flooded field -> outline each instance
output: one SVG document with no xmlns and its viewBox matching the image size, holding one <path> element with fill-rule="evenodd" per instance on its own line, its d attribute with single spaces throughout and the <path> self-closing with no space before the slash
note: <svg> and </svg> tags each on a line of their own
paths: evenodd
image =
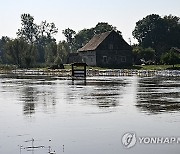
<svg viewBox="0 0 180 154">
<path fill-rule="evenodd" d="M 89 77 L 85 80 L 77 80 L 73 81 L 65 78 L 41 77 L 22 78 L 20 77 L 8 77 L 4 74 L 0 79 L 0 154 L 26 154 L 30 153 L 37 154 L 44 154 L 55 150 L 57 154 L 63 153 L 70 154 L 139 154 L 143 153 L 150 154 L 154 153 L 163 154 L 179 154 L 180 148 L 180 143 L 165 143 L 153 144 L 146 142 L 142 144 L 137 141 L 136 146 L 129 148 L 125 148 L 122 142 L 123 135 L 128 132 L 136 133 L 136 137 L 172 137 L 176 138 L 180 137 L 180 77 L 167 77 L 163 76 L 149 77 L 139 77 L 135 76 L 125 77 Z"/>
</svg>

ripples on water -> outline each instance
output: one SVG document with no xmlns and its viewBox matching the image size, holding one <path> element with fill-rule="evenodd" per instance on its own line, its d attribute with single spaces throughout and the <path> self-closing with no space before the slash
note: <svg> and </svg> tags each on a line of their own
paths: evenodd
<svg viewBox="0 0 180 154">
<path fill-rule="evenodd" d="M 136 106 L 142 110 L 147 111 L 151 113 L 167 112 L 174 111 L 179 111 L 180 109 L 180 77 L 168 77 L 170 78 L 164 77 L 152 77 L 150 78 L 140 78 L 139 80 L 137 98 L 137 104 Z"/>
<path fill-rule="evenodd" d="M 58 153 L 62 153 L 62 147 L 60 150 L 60 144 L 65 144 L 67 153 L 72 154 L 76 153 L 81 154 L 85 154 L 95 153 L 99 154 L 136 153 L 147 153 L 146 148 L 135 148 L 131 151 L 127 151 L 122 147 L 121 140 L 122 135 L 127 131 L 134 131 L 148 135 L 155 134 L 168 135 L 174 133 L 177 135 L 180 124 L 179 118 L 180 104 L 180 77 L 103 77 L 91 77 L 84 80 L 77 80 L 73 81 L 66 78 L 36 77 L 11 77 L 1 76 L 0 81 L 0 118 L 1 128 L 0 153 L 18 153 L 18 145 L 23 143 L 24 140 L 34 137 L 41 139 L 40 144 L 49 144 L 43 140 L 54 139 L 53 145 L 57 149 Z M 167 148 L 161 147 L 155 147 L 159 154 L 171 153 Z M 47 150 L 34 152 L 40 154 L 47 153 Z M 151 153 L 155 150 L 151 146 L 148 151 Z M 177 146 L 174 151 L 180 151 Z M 26 150 L 22 152 L 28 153 Z"/>
</svg>

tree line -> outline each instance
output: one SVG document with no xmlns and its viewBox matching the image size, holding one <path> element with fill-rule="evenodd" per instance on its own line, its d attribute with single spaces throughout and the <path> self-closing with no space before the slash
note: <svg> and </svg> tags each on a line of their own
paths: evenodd
<svg viewBox="0 0 180 154">
<path fill-rule="evenodd" d="M 58 32 L 58 29 L 54 23 L 50 23 L 45 20 L 38 24 L 34 23 L 34 17 L 29 14 L 21 14 L 21 27 L 17 31 L 17 36 L 14 40 L 4 35 L 0 40 L 0 63 L 5 64 L 10 64 L 15 65 L 21 68 L 39 67 L 50 66 L 54 64 L 66 63 L 67 57 L 71 52 L 77 52 L 77 50 L 86 44 L 94 35 L 113 30 L 117 31 L 121 36 L 121 33 L 116 27 L 104 22 L 99 22 L 96 26 L 89 29 L 83 29 L 76 33 L 73 29 L 68 28 L 62 31 L 62 34 L 65 36 L 66 40 L 56 42 L 55 36 Z M 162 17 L 155 14 L 151 14 L 142 19 L 137 22 L 134 30 L 132 33 L 134 38 L 138 40 L 138 44 L 132 45 L 134 62 L 135 64 L 146 63 L 163 63 L 169 64 L 180 63 L 179 53 L 173 50 L 180 47 L 180 18 L 176 16 L 171 15 Z"/>
<path fill-rule="evenodd" d="M 144 62 L 148 62 L 158 64 L 176 64 L 180 63 L 180 52 L 175 48 L 180 48 L 180 18 L 176 16 L 172 16 L 172 15 L 162 17 L 156 14 L 151 14 L 142 19 L 137 22 L 134 30 L 132 33 L 134 37 L 138 40 L 138 44 L 133 46 L 133 50 L 134 58 L 135 63 L 140 63 L 142 59 Z"/>
</svg>

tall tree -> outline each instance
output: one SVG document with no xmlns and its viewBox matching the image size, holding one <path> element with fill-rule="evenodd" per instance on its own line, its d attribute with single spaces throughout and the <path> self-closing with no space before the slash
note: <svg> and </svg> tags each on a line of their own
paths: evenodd
<svg viewBox="0 0 180 154">
<path fill-rule="evenodd" d="M 42 21 L 40 25 L 35 24 L 34 21 L 34 17 L 29 14 L 22 14 L 21 17 L 21 22 L 22 27 L 19 29 L 18 30 L 17 34 L 18 38 L 23 38 L 28 43 L 32 45 L 36 45 L 37 47 L 38 62 L 40 63 L 44 63 L 45 61 L 45 53 L 47 54 L 47 47 L 45 52 L 45 50 L 46 45 L 50 44 L 50 43 L 55 41 L 54 35 L 58 32 L 58 30 L 55 25 L 54 23 L 49 23 L 45 20 L 46 21 Z M 50 52 L 49 55 L 51 52 L 51 50 L 48 51 Z M 49 47 L 48 49 L 50 49 Z"/>
<path fill-rule="evenodd" d="M 8 61 L 9 64 L 13 64 L 18 66 L 21 67 L 29 67 L 33 65 L 35 61 L 36 55 L 35 57 L 36 49 L 33 45 L 32 45 L 28 43 L 22 38 L 18 39 L 10 40 L 5 46 L 5 56 Z"/>
<path fill-rule="evenodd" d="M 166 44 L 170 47 L 174 46 L 175 47 L 180 47 L 180 18 L 176 16 L 168 15 L 170 16 L 164 16 L 163 21 L 164 19 L 165 24 L 166 28 L 165 26 L 166 32 Z"/>
<path fill-rule="evenodd" d="M 133 30 L 133 35 L 138 41 L 141 46 L 146 47 L 155 47 L 159 42 L 162 35 L 162 31 L 164 30 L 163 26 L 163 22 L 161 17 L 159 15 L 153 14 L 151 15 L 149 15 L 136 23 L 136 26 L 134 32 Z"/>
<path fill-rule="evenodd" d="M 57 56 L 55 60 L 55 63 L 66 63 L 67 61 L 67 57 L 70 52 L 70 49 L 68 43 L 65 41 L 60 41 L 57 46 Z"/>
<path fill-rule="evenodd" d="M 173 65 L 173 68 L 175 64 L 180 64 L 180 54 L 173 51 L 173 49 L 172 49 L 168 52 L 167 52 L 161 56 L 161 62 L 165 64 L 168 64 Z"/>
<path fill-rule="evenodd" d="M 55 59 L 57 55 L 57 45 L 55 41 L 53 42 L 54 41 L 50 42 L 50 43 L 46 45 L 45 50 L 45 61 L 47 65 L 51 65 L 54 64 Z"/>
<path fill-rule="evenodd" d="M 75 46 L 76 50 L 77 50 L 83 46 L 95 35 L 93 29 L 93 28 L 89 29 L 84 29 L 78 32 L 75 36 Z"/>
<path fill-rule="evenodd" d="M 2 36 L 2 38 L 0 40 L 0 63 L 6 64 L 7 62 L 8 64 L 8 59 L 7 61 L 5 54 L 6 56 L 6 52 L 5 48 L 6 44 L 10 41 L 10 38 L 6 36 Z"/>
<path fill-rule="evenodd" d="M 50 43 L 50 42 L 55 40 L 54 36 L 58 31 L 58 27 L 57 29 L 54 23 L 49 23 L 45 20 L 46 21 L 42 21 L 40 25 L 38 25 L 38 34 L 37 39 L 38 43 L 40 43 L 44 45 Z"/>
<path fill-rule="evenodd" d="M 17 35 L 18 37 L 22 37 L 24 39 L 29 43 L 34 43 L 36 41 L 38 32 L 38 28 L 36 24 L 34 22 L 34 17 L 29 14 L 22 14 L 21 17 L 21 25 L 22 25 L 21 29 L 18 29 Z"/>
<path fill-rule="evenodd" d="M 69 28 L 66 29 L 62 31 L 62 32 L 66 38 L 66 40 L 69 46 L 71 51 L 72 51 L 76 50 L 74 48 L 74 37 L 76 33 L 75 31 Z"/>
<path fill-rule="evenodd" d="M 117 32 L 121 35 L 121 32 L 117 30 L 117 28 L 113 26 L 108 24 L 109 23 L 104 22 L 100 22 L 93 28 L 94 34 L 100 34 L 108 31 L 112 31 L 113 30 Z"/>
<path fill-rule="evenodd" d="M 57 29 L 54 23 L 49 23 L 46 21 L 42 21 L 40 25 L 38 25 L 38 33 L 36 43 L 38 50 L 38 56 L 39 54 L 38 62 L 41 63 L 47 62 L 47 57 L 44 57 L 48 55 L 47 54 L 48 50 L 46 49 L 51 49 L 46 47 L 47 46 L 52 43 L 52 44 L 56 41 L 54 37 L 54 35 L 56 35 L 58 31 L 58 27 Z M 49 55 L 50 55 L 52 51 L 50 50 L 48 51 L 50 52 Z"/>
<path fill-rule="evenodd" d="M 157 59 L 158 61 L 161 55 L 172 47 L 174 46 L 176 47 L 180 47 L 180 29 L 179 18 L 175 16 L 170 15 L 163 18 L 160 16 L 156 14 L 151 14 L 140 20 L 136 23 L 136 26 L 133 32 L 133 36 L 138 40 L 140 46 L 144 47 L 145 48 L 151 47 L 151 48 L 155 49 Z"/>
<path fill-rule="evenodd" d="M 76 33 L 75 31 L 69 28 L 66 29 L 62 31 L 62 32 L 66 38 L 67 43 L 72 43 L 73 41 L 73 39 Z"/>
<path fill-rule="evenodd" d="M 70 28 L 64 30 L 63 33 L 65 35 L 67 42 L 71 44 L 71 48 L 70 46 L 71 51 L 75 52 L 80 48 L 86 44 L 94 35 L 103 33 L 109 31 L 115 30 L 117 32 L 121 35 L 121 32 L 117 30 L 117 28 L 104 22 L 99 22 L 96 26 L 89 29 L 84 29 L 80 31 L 77 33 L 75 33 L 75 31 L 71 29 L 68 29 Z"/>
</svg>

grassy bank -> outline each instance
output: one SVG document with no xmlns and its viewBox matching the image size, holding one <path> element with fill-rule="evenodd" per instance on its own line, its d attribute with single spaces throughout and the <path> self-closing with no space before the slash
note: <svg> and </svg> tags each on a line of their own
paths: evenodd
<svg viewBox="0 0 180 154">
<path fill-rule="evenodd" d="M 143 65 L 145 66 L 141 65 L 136 65 L 128 67 L 123 67 L 118 69 L 130 69 L 145 70 L 180 70 L 180 64 L 175 65 L 174 67 L 171 65 Z M 8 71 L 16 69 L 17 67 L 13 65 L 0 65 L 0 70 Z M 94 67 L 88 66 L 87 65 L 87 69 L 97 70 L 101 70 L 110 69 L 108 68 Z M 71 69 L 71 65 L 70 64 L 66 64 L 64 65 L 65 69 L 69 70 Z M 39 68 L 32 68 L 35 69 L 42 69 L 47 70 L 49 69 L 45 67 L 41 68 L 43 67 Z"/>
<path fill-rule="evenodd" d="M 17 68 L 15 65 L 4 65 L 0 64 L 0 70 L 8 71 L 13 70 Z"/>
<path fill-rule="evenodd" d="M 171 65 L 143 65 L 145 66 L 140 65 L 134 66 L 136 67 L 140 67 L 137 69 L 144 70 L 180 70 L 180 64 L 176 65 L 174 67 Z"/>
<path fill-rule="evenodd" d="M 128 67 L 123 67 L 118 69 L 130 69 L 145 70 L 180 70 L 180 64 L 176 65 L 174 67 L 171 65 L 143 65 L 145 66 L 141 65 L 135 65 Z M 101 70 L 108 69 L 110 68 L 93 67 L 88 66 L 87 69 L 91 69 L 95 70 L 96 69 Z M 65 65 L 65 69 L 71 69 L 71 65 Z"/>
</svg>

